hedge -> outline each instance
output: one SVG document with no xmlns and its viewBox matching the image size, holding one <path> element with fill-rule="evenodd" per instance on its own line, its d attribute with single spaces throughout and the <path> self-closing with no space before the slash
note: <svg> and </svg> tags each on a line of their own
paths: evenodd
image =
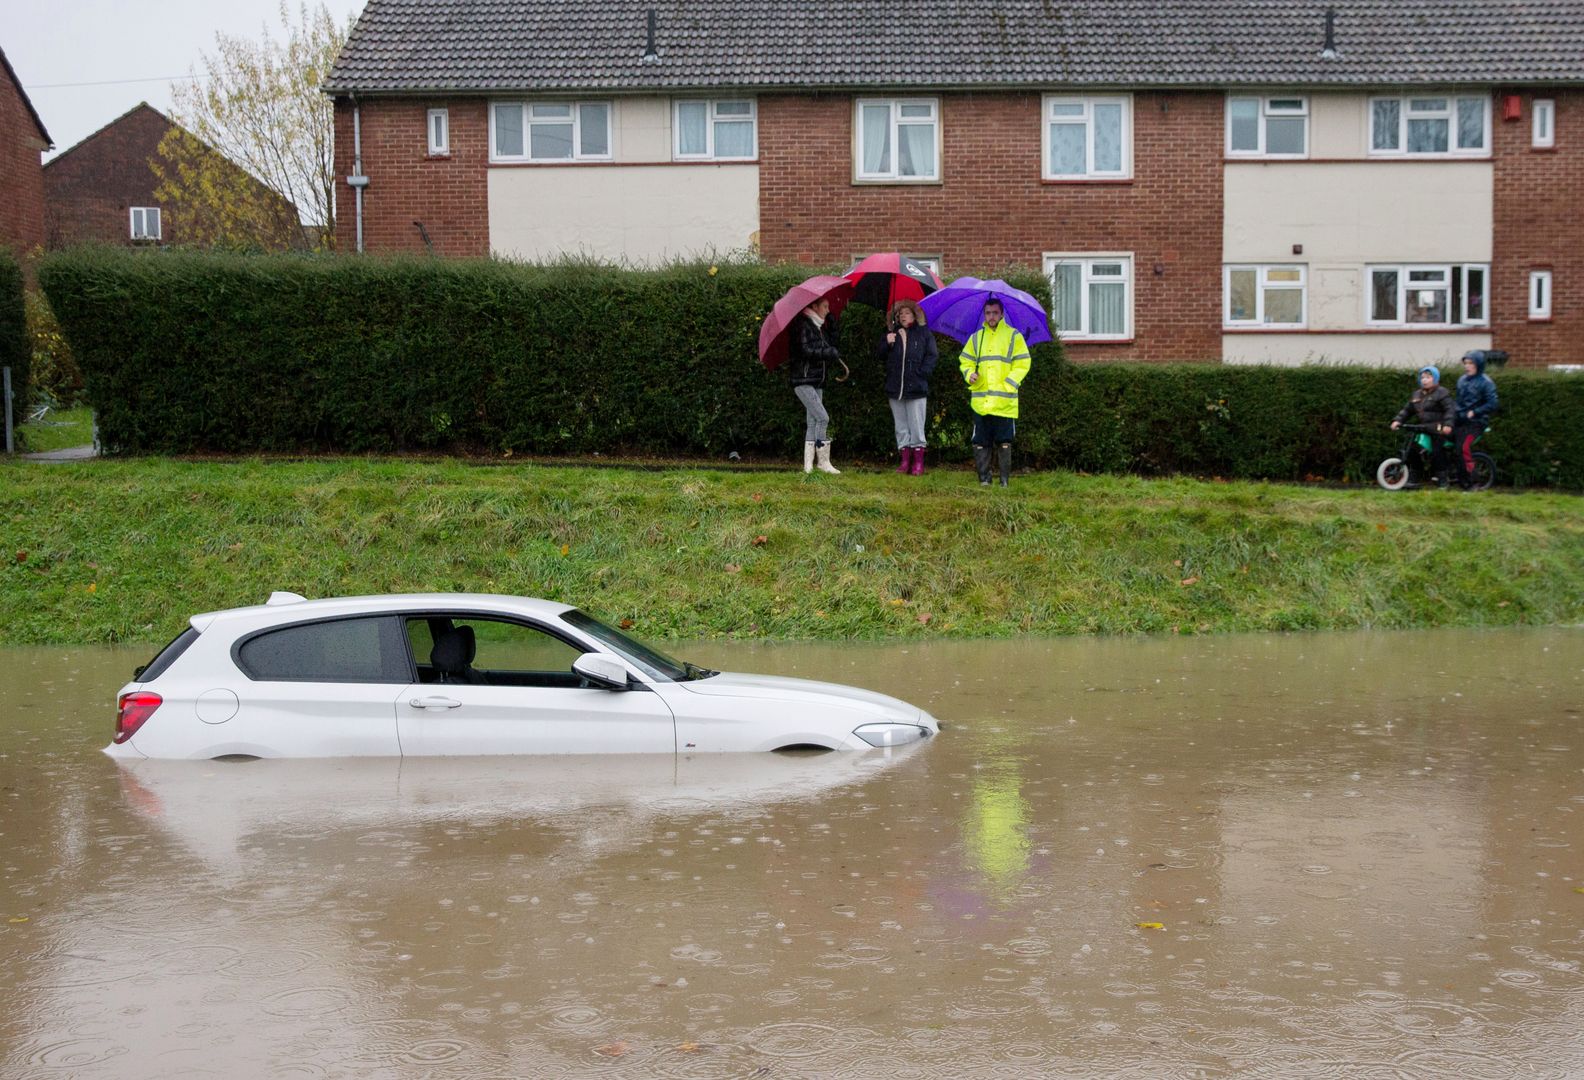
<svg viewBox="0 0 1584 1080">
<path fill-rule="evenodd" d="M 19 425 L 27 413 L 30 403 L 30 361 L 31 351 L 26 318 L 24 273 L 19 261 L 6 249 L 0 246 L 0 368 L 10 367 L 13 395 L 13 422 Z M 0 427 L 5 422 L 0 415 Z"/>
<path fill-rule="evenodd" d="M 587 264 L 526 265 L 484 260 L 77 250 L 47 256 L 38 276 L 80 365 L 104 446 L 125 453 L 461 450 L 539 454 L 619 453 L 722 456 L 731 451 L 792 458 L 802 437 L 802 413 L 782 374 L 765 372 L 755 357 L 758 328 L 774 300 L 811 269 L 743 261 L 634 270 Z M 1018 430 L 1022 462 L 1079 469 L 1280 479 L 1366 479 L 1397 442 L 1384 426 L 1412 389 L 1408 372 L 1357 367 L 1241 367 L 1218 365 L 1071 365 L 1055 343 L 1035 347 Z M 1584 379 L 1543 373 L 1497 372 L 1505 413 L 1487 440 L 1506 483 L 1584 488 Z M 894 443 L 875 348 L 881 314 L 855 305 L 839 321 L 852 379 L 826 388 L 838 458 L 890 453 Z M 972 417 L 955 370 L 957 346 L 944 339 L 930 414 L 933 443 L 964 457 Z M 1014 283 L 1040 295 L 1049 291 L 1038 272 L 1021 271 Z"/>
</svg>

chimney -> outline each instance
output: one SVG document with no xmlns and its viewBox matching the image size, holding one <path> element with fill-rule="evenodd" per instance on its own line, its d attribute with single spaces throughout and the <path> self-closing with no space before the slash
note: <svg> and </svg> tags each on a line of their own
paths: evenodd
<svg viewBox="0 0 1584 1080">
<path fill-rule="evenodd" d="M 644 64 L 652 64 L 660 61 L 656 46 L 656 32 L 657 22 L 656 9 L 652 7 L 647 10 L 647 39 L 642 60 Z"/>
<path fill-rule="evenodd" d="M 1335 32 L 1335 25 L 1336 13 L 1334 9 L 1328 9 L 1325 14 L 1324 31 L 1324 43 L 1321 55 L 1322 59 L 1333 60 L 1339 58 L 1339 53 L 1336 47 Z"/>
</svg>

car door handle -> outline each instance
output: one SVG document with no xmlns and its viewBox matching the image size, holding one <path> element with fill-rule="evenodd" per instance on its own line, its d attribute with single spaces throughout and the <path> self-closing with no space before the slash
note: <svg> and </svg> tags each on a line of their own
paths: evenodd
<svg viewBox="0 0 1584 1080">
<path fill-rule="evenodd" d="M 431 696 L 422 698 L 412 698 L 409 702 L 410 706 L 417 709 L 451 709 L 460 707 L 461 702 L 451 698 L 439 696 Z"/>
</svg>

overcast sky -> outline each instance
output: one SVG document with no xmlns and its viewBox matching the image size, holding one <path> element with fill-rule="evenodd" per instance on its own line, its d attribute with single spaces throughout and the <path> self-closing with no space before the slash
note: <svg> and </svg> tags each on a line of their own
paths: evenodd
<svg viewBox="0 0 1584 1080">
<path fill-rule="evenodd" d="M 171 78 L 199 69 L 201 53 L 213 52 L 216 32 L 261 39 L 265 26 L 279 38 L 279 0 L 0 0 L 0 43 L 55 144 L 54 156 L 144 100 L 165 112 L 171 103 Z M 338 19 L 360 11 L 364 0 L 325 0 Z"/>
</svg>

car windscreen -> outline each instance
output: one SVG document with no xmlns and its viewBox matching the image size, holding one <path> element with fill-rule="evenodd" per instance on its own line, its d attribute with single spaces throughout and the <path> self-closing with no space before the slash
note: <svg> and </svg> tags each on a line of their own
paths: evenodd
<svg viewBox="0 0 1584 1080">
<path fill-rule="evenodd" d="M 611 651 L 635 666 L 652 678 L 670 681 L 684 681 L 693 677 L 690 666 L 640 642 L 619 630 L 607 625 L 579 610 L 571 610 L 560 615 L 563 621 L 594 638 Z"/>
<path fill-rule="evenodd" d="M 134 672 L 134 679 L 143 683 L 148 683 L 154 681 L 175 662 L 200 635 L 199 631 L 190 626 L 160 650 L 149 663 Z"/>
</svg>

